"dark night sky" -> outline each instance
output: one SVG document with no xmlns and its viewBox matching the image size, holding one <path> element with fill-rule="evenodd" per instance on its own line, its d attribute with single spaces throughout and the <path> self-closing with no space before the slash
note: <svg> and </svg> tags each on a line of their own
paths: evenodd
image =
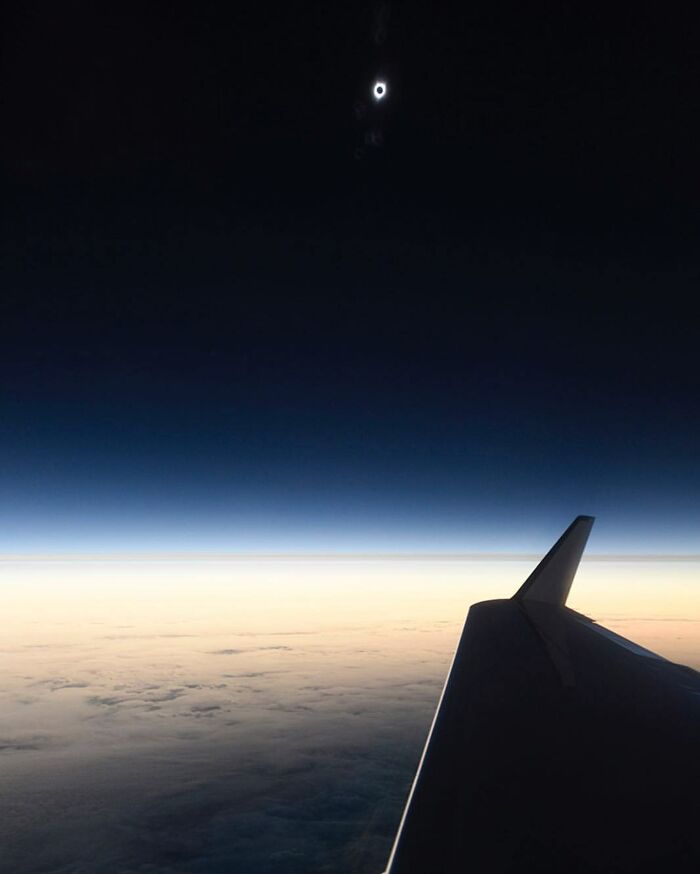
<svg viewBox="0 0 700 874">
<path fill-rule="evenodd" d="M 382 46 L 372 43 L 372 24 L 382 4 L 118 4 L 23 2 L 5 14 L 2 81 L 4 212 L 2 274 L 2 550 L 19 552 L 115 548 L 318 549 L 519 549 L 544 520 L 565 523 L 578 512 L 599 515 L 599 548 L 696 552 L 700 505 L 698 370 L 698 197 L 699 23 L 692 4 L 393 3 Z M 353 105 L 367 97 L 375 74 L 387 78 L 389 97 L 358 121 Z M 383 133 L 383 147 L 357 150 L 371 124 Z"/>
</svg>

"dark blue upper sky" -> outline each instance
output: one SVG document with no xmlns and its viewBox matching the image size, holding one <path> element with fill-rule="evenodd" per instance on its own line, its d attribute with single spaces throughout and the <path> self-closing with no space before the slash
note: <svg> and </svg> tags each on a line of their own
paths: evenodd
<svg viewBox="0 0 700 874">
<path fill-rule="evenodd" d="M 2 495 L 0 548 L 12 552 L 128 550 L 477 550 L 538 548 L 576 513 L 596 514 L 599 551 L 698 552 L 698 474 L 697 166 L 686 102 L 699 78 L 683 22 L 584 17 L 552 7 L 542 20 L 506 3 L 430 15 L 410 2 L 396 12 L 381 46 L 369 39 L 372 5 L 327 13 L 321 5 L 273 20 L 175 4 L 172 20 L 125 10 L 108 21 L 85 8 L 13 16 L 5 91 L 10 133 L 3 160 L 6 200 L 2 345 Z M 356 104 L 378 69 L 393 85 L 384 116 Z M 382 148 L 362 148 L 369 128 L 381 133 Z"/>
</svg>

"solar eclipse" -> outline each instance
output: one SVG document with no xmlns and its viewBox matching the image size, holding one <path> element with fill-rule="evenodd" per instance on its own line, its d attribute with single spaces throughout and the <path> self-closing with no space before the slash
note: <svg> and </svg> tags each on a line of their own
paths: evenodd
<svg viewBox="0 0 700 874">
<path fill-rule="evenodd" d="M 373 85 L 372 90 L 372 94 L 375 101 L 379 101 L 385 98 L 387 93 L 387 86 L 385 82 L 381 80 L 377 80 Z"/>
</svg>

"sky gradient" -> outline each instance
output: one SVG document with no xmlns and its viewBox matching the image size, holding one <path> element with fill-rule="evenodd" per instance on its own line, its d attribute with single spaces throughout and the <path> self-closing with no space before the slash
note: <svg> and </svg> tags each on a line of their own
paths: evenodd
<svg viewBox="0 0 700 874">
<path fill-rule="evenodd" d="M 606 13 L 604 24 L 586 12 L 550 8 L 543 19 L 509 2 L 431 13 L 411 2 L 394 11 L 380 47 L 372 33 L 380 3 L 329 12 L 322 3 L 277 15 L 174 4 L 171 17 L 127 8 L 106 18 L 80 4 L 63 11 L 42 3 L 9 16 L 6 40 L 3 249 L 0 550 L 9 553 L 131 551 L 538 551 L 579 512 L 599 517 L 590 547 L 598 552 L 698 552 L 698 324 L 694 311 L 699 267 L 695 230 L 700 174 L 687 123 L 687 96 L 697 92 L 697 58 L 683 18 Z M 381 108 L 364 104 L 377 71 L 391 84 Z M 382 148 L 355 148 L 370 122 L 382 133 Z"/>
<path fill-rule="evenodd" d="M 347 874 L 382 871 L 469 604 L 511 595 L 579 513 L 597 518 L 569 603 L 574 609 L 674 661 L 700 668 L 700 368 L 697 105 L 700 71 L 695 9 L 551 2 L 371 2 L 106 4 L 9 0 L 2 27 L 0 186 L 0 588 L 3 617 L 0 668 L 0 869 L 16 874 L 144 872 L 155 874 Z M 375 79 L 387 82 L 386 99 L 371 101 Z"/>
</svg>

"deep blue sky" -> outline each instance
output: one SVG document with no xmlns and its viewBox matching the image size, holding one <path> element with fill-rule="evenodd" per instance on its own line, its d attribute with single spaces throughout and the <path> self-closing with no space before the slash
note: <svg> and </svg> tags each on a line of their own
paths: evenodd
<svg viewBox="0 0 700 874">
<path fill-rule="evenodd" d="M 124 9 L 108 20 L 79 2 L 58 14 L 49 3 L 11 14 L 4 92 L 9 134 L 3 157 L 7 210 L 3 236 L 1 549 L 12 552 L 128 550 L 513 550 L 539 548 L 579 512 L 597 515 L 596 551 L 698 552 L 698 288 L 696 125 L 688 103 L 698 84 L 697 54 L 687 38 L 688 23 L 670 14 L 662 23 L 640 6 L 635 20 L 571 12 L 555 4 L 534 16 L 509 3 L 427 12 L 416 3 L 394 11 L 384 44 L 370 42 L 372 4 L 275 16 L 174 4 L 168 17 Z M 393 87 L 383 115 L 353 112 L 378 70 Z M 372 125 L 383 135 L 382 149 L 362 146 Z"/>
</svg>

